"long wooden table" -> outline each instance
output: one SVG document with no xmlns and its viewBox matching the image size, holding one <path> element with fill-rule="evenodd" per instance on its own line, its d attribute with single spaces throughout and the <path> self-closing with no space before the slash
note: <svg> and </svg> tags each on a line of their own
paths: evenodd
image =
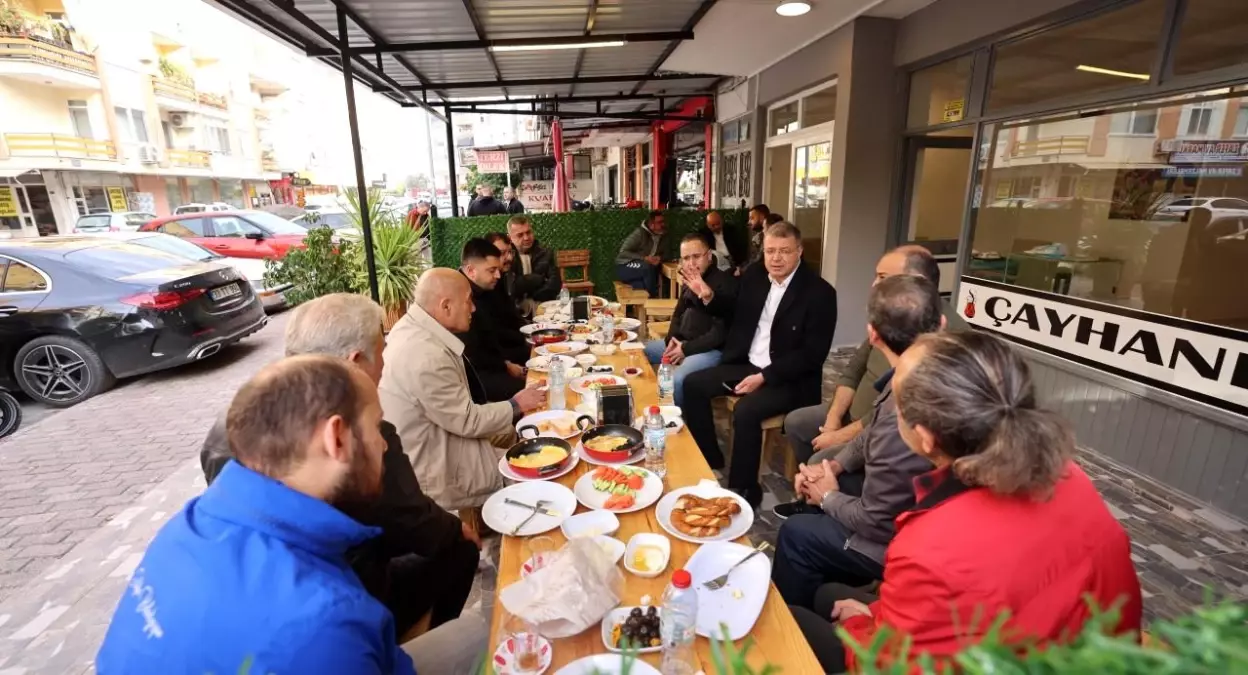
<svg viewBox="0 0 1248 675">
<path fill-rule="evenodd" d="M 823 672 L 776 588 L 772 584 L 760 617 L 747 638 L 737 643 L 738 649 L 748 640 L 752 643 L 747 660 L 756 670 L 769 663 L 788 675 L 800 675 Z M 683 428 L 678 434 L 669 435 L 666 448 L 667 474 L 664 492 L 714 477 L 688 430 Z M 653 579 L 640 578 L 622 569 L 624 588 L 621 600 L 623 605 L 638 605 L 642 596 L 649 595 L 657 605 L 673 571 L 682 567 L 699 546 L 670 537 L 672 548 L 671 562 L 663 574 Z M 491 650 L 503 637 L 500 628 L 505 611 L 496 593 L 519 579 L 519 570 L 525 558 L 524 539 L 503 535 L 492 625 Z M 596 624 L 579 635 L 555 640 L 551 673 L 582 657 L 607 652 Z M 657 522 L 654 506 L 638 512 L 620 515 L 621 528 L 614 536 L 625 543 L 635 534 L 643 531 L 667 535 Z M 630 380 L 637 410 L 657 403 L 657 380 L 653 370 L 641 357 L 643 374 Z M 697 649 L 703 670 L 709 675 L 715 675 L 708 639 L 699 637 Z M 597 467 L 582 460 L 572 472 L 556 480 L 570 489 L 580 476 Z M 618 352 L 611 357 L 599 357 L 599 363 L 613 365 L 620 375 L 630 360 L 626 354 Z M 560 546 L 566 541 L 558 528 L 546 534 Z M 579 402 L 579 396 L 569 389 L 567 394 L 569 410 Z M 658 668 L 660 654 L 649 654 L 643 659 Z M 737 542 L 749 545 L 748 538 L 742 537 Z M 589 510 L 578 505 L 577 513 Z M 543 375 L 534 374 L 529 377 L 545 379 Z"/>
</svg>

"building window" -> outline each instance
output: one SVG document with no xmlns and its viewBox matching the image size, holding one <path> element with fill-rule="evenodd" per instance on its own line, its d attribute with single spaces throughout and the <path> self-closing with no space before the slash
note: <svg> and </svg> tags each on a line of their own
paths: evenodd
<svg viewBox="0 0 1248 675">
<path fill-rule="evenodd" d="M 739 126 L 736 120 L 722 124 L 721 143 L 724 146 L 736 145 L 739 141 Z"/>
<path fill-rule="evenodd" d="M 769 136 L 774 136 L 795 131 L 800 128 L 799 117 L 799 101 L 794 101 L 788 104 L 774 108 L 769 113 Z"/>
<path fill-rule="evenodd" d="M 1248 50 L 1244 50 L 1244 26 L 1248 24 L 1248 4 L 1240 0 L 1200 0 L 1185 3 L 1182 20 L 1175 48 L 1173 69 L 1175 74 L 1184 75 L 1233 66 L 1248 64 Z"/>
<path fill-rule="evenodd" d="M 1141 0 L 1121 8 L 1097 14 L 1089 18 L 1006 43 L 995 48 L 987 105 L 990 112 L 1069 96 L 1102 92 L 1149 82 L 1165 14 L 1166 0 Z"/>
<path fill-rule="evenodd" d="M 969 86 L 973 59 L 970 55 L 954 59 L 914 72 L 910 77 L 910 85 L 907 127 L 921 127 L 944 123 L 960 121 L 964 115 L 965 101 Z"/>
<path fill-rule="evenodd" d="M 207 126 L 205 129 L 205 145 L 209 151 L 228 156 L 232 154 L 229 130 L 223 127 L 215 126 Z"/>
<path fill-rule="evenodd" d="M 1242 102 L 1238 110 L 1236 120 L 1234 131 L 1234 135 L 1238 137 L 1244 137 L 1248 136 L 1248 107 L 1243 106 Z"/>
<path fill-rule="evenodd" d="M 1156 134 L 1157 120 L 1157 111 L 1153 110 L 1134 110 L 1115 113 L 1111 119 L 1110 126 L 1111 133 L 1127 135 L 1146 135 L 1150 136 Z"/>
<path fill-rule="evenodd" d="M 835 117 L 837 100 L 837 87 L 832 86 L 814 93 L 802 99 L 801 104 L 801 128 L 807 128 L 822 123 L 834 121 Z"/>
<path fill-rule="evenodd" d="M 1098 143 L 1096 129 L 1109 117 L 1110 128 L 1139 120 L 1144 111 L 1124 117 L 1121 112 L 1094 111 L 1047 120 L 1029 120 L 985 130 L 991 141 L 978 170 L 976 192 L 985 195 L 973 205 L 972 255 L 965 273 L 969 276 L 1223 326 L 1248 330 L 1248 304 L 1242 291 L 1242 270 L 1248 267 L 1248 178 L 1242 158 L 1248 155 L 1248 141 L 1223 137 L 1219 118 L 1230 99 L 1244 94 L 1223 89 L 1201 95 L 1223 97 L 1192 106 L 1190 95 L 1149 103 L 1162 130 L 1169 124 L 1172 131 L 1206 136 L 1194 141 L 1131 135 Z M 1034 152 L 1020 152 L 1020 138 L 1036 137 Z"/>
<path fill-rule="evenodd" d="M 573 180 L 592 179 L 592 170 L 591 157 L 588 155 L 573 155 Z"/>
<path fill-rule="evenodd" d="M 130 109 L 118 106 L 115 110 L 119 131 L 122 137 L 123 141 L 131 143 L 145 143 L 149 142 L 144 113 L 136 109 Z"/>
<path fill-rule="evenodd" d="M 88 112 L 87 103 L 85 100 L 68 100 L 68 109 L 74 131 L 74 135 L 80 138 L 93 139 L 94 137 Z"/>
</svg>

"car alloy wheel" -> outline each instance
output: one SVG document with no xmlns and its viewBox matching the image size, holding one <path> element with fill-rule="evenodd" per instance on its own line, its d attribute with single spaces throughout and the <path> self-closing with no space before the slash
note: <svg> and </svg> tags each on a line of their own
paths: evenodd
<svg viewBox="0 0 1248 675">
<path fill-rule="evenodd" d="M 50 401 L 70 401 L 82 397 L 91 387 L 91 372 L 82 356 L 65 346 L 53 344 L 45 344 L 27 353 L 20 366 L 24 376 L 33 389 L 37 390 L 41 397 Z"/>
</svg>

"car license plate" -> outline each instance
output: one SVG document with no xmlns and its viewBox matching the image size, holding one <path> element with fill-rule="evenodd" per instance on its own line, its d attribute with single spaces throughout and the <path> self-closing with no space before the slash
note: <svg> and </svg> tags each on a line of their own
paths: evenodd
<svg viewBox="0 0 1248 675">
<path fill-rule="evenodd" d="M 210 291 L 210 297 L 215 301 L 220 301 L 241 294 L 241 290 L 238 284 L 234 283 L 216 288 Z"/>
</svg>

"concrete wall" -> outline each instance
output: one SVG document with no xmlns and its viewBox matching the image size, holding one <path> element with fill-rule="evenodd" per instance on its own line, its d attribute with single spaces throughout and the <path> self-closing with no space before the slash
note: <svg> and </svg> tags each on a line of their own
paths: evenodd
<svg viewBox="0 0 1248 675">
<path fill-rule="evenodd" d="M 0 78 L 0 133 L 51 133 L 71 136 L 75 135 L 67 103 L 68 99 L 87 99 L 93 134 L 98 138 L 109 138 L 98 104 L 92 105 L 91 98 L 93 93 L 48 86 L 37 86 L 25 81 Z"/>
<path fill-rule="evenodd" d="M 856 22 L 834 32 L 798 51 L 758 75 L 756 102 L 764 108 L 775 101 L 837 76 L 850 65 L 853 29 Z M 765 132 L 763 121 L 760 125 L 760 131 Z"/>
<path fill-rule="evenodd" d="M 898 65 L 909 64 L 975 40 L 1016 27 L 1073 4 L 1081 0 L 940 0 L 912 14 L 899 22 L 893 57 L 893 62 Z"/>
</svg>

